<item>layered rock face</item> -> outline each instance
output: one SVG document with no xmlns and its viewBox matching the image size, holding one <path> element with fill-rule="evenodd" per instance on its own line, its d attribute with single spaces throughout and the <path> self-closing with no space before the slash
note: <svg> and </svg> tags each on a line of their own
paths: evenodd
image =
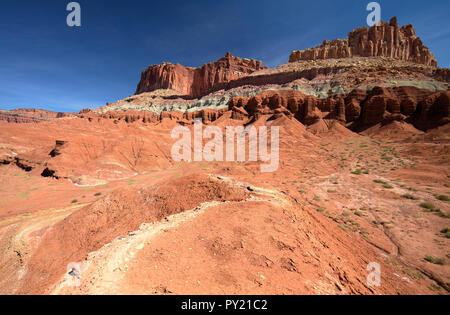
<svg viewBox="0 0 450 315">
<path fill-rule="evenodd" d="M 364 57 L 375 57 L 379 56 L 408 61 L 429 66 L 437 66 L 437 62 L 433 54 L 423 44 L 420 38 L 416 36 L 413 26 L 409 24 L 400 28 L 395 17 L 388 23 L 382 23 L 378 26 L 374 26 L 370 28 L 365 27 L 354 30 L 348 34 L 347 39 L 336 39 L 330 42 L 326 40 L 318 47 L 301 51 L 293 51 L 290 56 L 290 62 L 336 58 L 346 58 L 359 56 Z"/>
<path fill-rule="evenodd" d="M 146 92 L 151 92 L 160 89 L 169 89 L 177 91 L 182 95 L 193 97 L 199 97 L 204 95 L 213 89 L 216 84 L 225 83 L 248 75 L 258 70 L 266 69 L 261 61 L 245 59 L 234 57 L 228 52 L 226 56 L 215 62 L 207 64 L 199 68 L 189 68 L 178 64 L 164 63 L 160 65 L 154 65 L 142 72 L 141 79 L 136 90 L 136 94 L 140 94 Z"/>
<path fill-rule="evenodd" d="M 450 122 L 450 91 L 434 92 L 413 87 L 384 88 L 377 87 L 370 91 L 356 89 L 348 95 L 337 95 L 327 98 L 322 98 L 306 95 L 298 91 L 291 90 L 267 91 L 258 94 L 252 97 L 234 97 L 229 104 L 229 110 L 233 110 L 233 116 L 243 112 L 255 120 L 264 115 L 278 115 L 282 114 L 294 117 L 302 123 L 308 126 L 316 123 L 320 120 L 336 120 L 356 131 L 381 123 L 392 121 L 408 121 L 420 129 L 425 130 Z"/>
<path fill-rule="evenodd" d="M 450 69 L 446 68 L 438 68 L 435 72 L 434 77 L 438 80 L 440 80 L 446 82 L 450 82 Z"/>
<path fill-rule="evenodd" d="M 173 120 L 180 124 L 192 124 L 194 119 L 201 118 L 204 123 L 209 123 L 215 121 L 225 113 L 228 109 L 224 108 L 219 110 L 209 109 L 205 109 L 193 112 L 168 111 L 164 111 L 159 114 L 156 114 L 152 112 L 144 111 L 135 111 L 131 110 L 125 111 L 113 111 L 102 114 L 90 113 L 81 113 L 78 118 L 87 119 L 90 121 L 96 121 L 101 123 L 102 119 L 106 119 L 113 120 L 114 124 L 119 124 L 120 122 L 131 123 L 142 123 L 144 124 L 159 123 L 165 120 Z"/>
<path fill-rule="evenodd" d="M 202 118 L 204 124 L 212 123 L 224 116 L 236 120 L 241 120 L 244 124 L 253 122 L 264 116 L 277 116 L 284 115 L 294 118 L 306 126 L 311 126 L 323 120 L 336 121 L 356 132 L 380 123 L 387 123 L 393 121 L 405 121 L 412 124 L 420 130 L 432 129 L 450 122 L 450 90 L 437 92 L 410 86 L 402 86 L 398 87 L 376 87 L 370 90 L 355 89 L 348 94 L 339 94 L 324 98 L 308 95 L 296 90 L 267 90 L 250 97 L 239 96 L 229 99 L 228 108 L 216 109 L 205 109 L 197 111 L 164 111 L 158 114 L 146 111 L 112 111 L 101 114 L 93 112 L 87 112 L 77 115 L 81 118 L 101 124 L 106 120 L 112 120 L 115 124 L 130 123 L 158 124 L 164 121 L 171 121 L 176 124 L 187 125 L 193 124 L 195 118 Z"/>
<path fill-rule="evenodd" d="M 51 120 L 59 118 L 73 116 L 71 113 L 55 112 L 45 110 L 35 109 L 16 109 L 9 111 L 0 110 L 0 121 L 11 123 L 39 123 L 39 122 Z"/>
</svg>

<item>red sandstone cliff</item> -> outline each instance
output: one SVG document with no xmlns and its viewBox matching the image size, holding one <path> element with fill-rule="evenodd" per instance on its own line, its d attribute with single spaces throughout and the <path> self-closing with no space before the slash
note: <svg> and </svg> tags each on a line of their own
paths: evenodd
<svg viewBox="0 0 450 315">
<path fill-rule="evenodd" d="M 235 97 L 229 101 L 229 110 L 243 109 L 246 114 L 256 119 L 262 115 L 274 114 L 280 112 L 286 115 L 293 116 L 302 123 L 309 126 L 321 119 L 331 119 L 336 120 L 356 130 L 384 122 L 396 120 L 412 122 L 415 127 L 424 130 L 435 128 L 450 121 L 450 91 L 434 92 L 413 87 L 403 87 L 387 88 L 377 87 L 370 91 L 354 89 L 349 95 L 337 95 L 322 99 L 307 95 L 295 90 L 267 91 L 262 92 L 252 97 Z"/>
<path fill-rule="evenodd" d="M 177 64 L 166 63 L 151 66 L 142 72 L 141 79 L 137 88 L 136 94 L 153 91 L 159 89 L 171 89 L 188 96 L 195 97 L 203 96 L 213 89 L 216 84 L 225 83 L 248 75 L 258 70 L 261 70 L 266 68 L 261 61 L 245 59 L 234 57 L 228 52 L 226 56 L 220 59 L 216 62 L 206 64 L 199 68 L 193 68 L 187 67 Z"/>
<path fill-rule="evenodd" d="M 355 89 L 348 94 L 340 94 L 322 98 L 308 95 L 296 90 L 267 90 L 250 97 L 236 96 L 229 101 L 228 108 L 215 109 L 204 109 L 196 111 L 164 111 L 158 114 L 152 112 L 131 110 L 121 111 L 110 111 L 102 114 L 91 111 L 83 111 L 78 117 L 102 124 L 104 120 L 112 120 L 115 124 L 126 123 L 158 124 L 167 119 L 182 125 L 192 125 L 195 118 L 202 118 L 204 123 L 211 123 L 224 116 L 236 120 L 242 120 L 244 125 L 254 121 L 267 114 L 276 118 L 282 114 L 296 119 L 306 126 L 311 126 L 322 120 L 333 120 L 339 122 L 354 131 L 360 131 L 377 124 L 395 121 L 405 121 L 412 124 L 420 130 L 429 130 L 450 122 L 450 90 L 437 92 L 410 86 L 399 86 L 397 87 L 376 87 L 370 90 L 360 89 Z"/>
<path fill-rule="evenodd" d="M 374 26 L 370 28 L 365 27 L 354 30 L 348 34 L 347 39 L 336 39 L 332 41 L 325 41 L 318 47 L 301 51 L 293 51 L 290 56 L 290 62 L 309 60 L 355 57 L 356 56 L 369 57 L 382 56 L 432 66 L 437 66 L 437 62 L 433 54 L 423 44 L 420 38 L 416 36 L 413 26 L 409 24 L 400 28 L 395 17 L 388 23 L 383 23 L 379 26 Z"/>
</svg>

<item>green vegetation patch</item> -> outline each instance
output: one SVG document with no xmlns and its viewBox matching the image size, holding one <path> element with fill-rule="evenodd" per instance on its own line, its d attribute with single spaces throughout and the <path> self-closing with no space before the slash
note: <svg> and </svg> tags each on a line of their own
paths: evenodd
<svg viewBox="0 0 450 315">
<path fill-rule="evenodd" d="M 424 209 L 424 212 L 431 213 L 432 213 L 442 218 L 450 218 L 450 215 L 443 212 L 439 209 L 434 207 L 434 205 L 430 203 L 429 203 L 426 202 L 419 205 Z"/>
<path fill-rule="evenodd" d="M 347 232 L 349 231 L 356 232 L 359 230 L 356 227 L 350 226 L 346 224 L 339 224 L 339 227 L 343 230 Z"/>
<path fill-rule="evenodd" d="M 326 209 L 326 207 L 321 207 L 316 210 L 319 212 L 324 212 Z"/>
<path fill-rule="evenodd" d="M 445 236 L 443 237 L 450 238 L 450 229 L 448 226 L 446 229 L 445 227 L 442 231 L 441 229 L 441 233 Z"/>
<path fill-rule="evenodd" d="M 406 199 L 414 200 L 418 200 L 420 199 L 412 195 L 408 194 L 404 194 L 402 197 Z"/>
<path fill-rule="evenodd" d="M 432 256 L 426 256 L 425 259 L 426 261 L 431 263 L 434 264 L 439 265 L 443 265 L 445 264 L 445 260 L 441 258 L 436 258 Z"/>
<path fill-rule="evenodd" d="M 438 195 L 440 196 L 436 196 L 437 199 L 441 201 L 449 202 L 450 200 L 450 198 L 448 196 L 442 195 Z"/>
<path fill-rule="evenodd" d="M 412 278 L 416 279 L 417 280 L 421 280 L 425 279 L 424 275 L 418 271 L 416 272 L 410 269 L 406 268 L 403 271 L 404 273 Z"/>
<path fill-rule="evenodd" d="M 435 207 L 432 203 L 424 202 L 425 203 L 421 203 L 420 206 L 421 208 L 431 210 L 435 209 Z"/>
</svg>

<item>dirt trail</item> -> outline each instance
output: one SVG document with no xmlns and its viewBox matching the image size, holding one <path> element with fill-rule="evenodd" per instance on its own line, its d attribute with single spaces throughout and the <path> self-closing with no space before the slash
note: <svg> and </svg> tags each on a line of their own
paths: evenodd
<svg viewBox="0 0 450 315">
<path fill-rule="evenodd" d="M 137 253 L 150 243 L 153 238 L 169 229 L 174 229 L 184 222 L 191 220 L 200 215 L 209 208 L 220 204 L 220 202 L 207 202 L 190 211 L 167 217 L 164 222 L 152 223 L 145 223 L 136 231 L 127 233 L 127 236 L 120 237 L 105 245 L 100 250 L 90 253 L 85 262 L 79 263 L 81 267 L 81 287 L 77 288 L 74 284 L 76 280 L 73 276 L 67 273 L 51 292 L 52 295 L 81 293 L 93 295 L 104 294 L 123 294 L 123 288 L 120 284 L 129 268 L 128 263 L 134 258 Z"/>
<path fill-rule="evenodd" d="M 365 284 L 366 258 L 371 256 L 374 260 L 378 254 L 366 247 L 364 260 L 350 249 L 353 243 L 357 241 L 338 229 L 331 229 L 336 240 L 330 239 L 325 232 L 328 228 L 322 218 L 316 218 L 306 211 L 301 211 L 296 201 L 278 190 L 262 188 L 219 175 L 210 175 L 213 179 L 251 192 L 250 197 L 243 201 L 206 202 L 191 210 L 165 218 L 162 222 L 141 225 L 140 229 L 107 244 L 97 251 L 90 253 L 86 261 L 81 263 L 80 283 L 67 273 L 53 290 L 52 294 L 197 294 L 201 293 L 216 294 L 230 293 L 243 294 L 275 292 L 279 294 L 288 293 L 333 294 L 375 292 Z M 395 276 L 390 267 L 386 266 L 385 280 L 388 285 L 379 292 L 395 292 L 399 289 L 406 290 L 404 284 L 391 281 Z M 318 269 L 326 272 L 327 276 L 323 277 L 317 274 Z M 254 231 L 249 230 L 249 226 L 256 227 Z"/>
<path fill-rule="evenodd" d="M 85 205 L 74 205 L 69 207 L 58 209 L 50 209 L 39 211 L 27 216 L 21 215 L 6 218 L 0 221 L 0 250 L 1 254 L 0 263 L 0 274 L 5 276 L 0 279 L 0 294 L 13 294 L 19 289 L 22 283 L 22 277 L 27 271 L 27 264 L 33 252 L 38 245 L 40 238 L 39 236 L 31 237 L 32 234 L 46 228 L 51 228 L 52 225 L 58 222 Z"/>
<path fill-rule="evenodd" d="M 192 222 L 196 217 L 201 215 L 210 208 L 230 203 L 230 201 L 214 201 L 203 203 L 191 210 L 182 213 L 167 217 L 162 222 L 148 223 L 143 223 L 137 231 L 129 232 L 125 237 L 120 237 L 109 243 L 104 245 L 100 250 L 90 253 L 86 261 L 80 263 L 81 275 L 80 287 L 74 286 L 79 284 L 73 276 L 67 273 L 61 281 L 56 285 L 51 294 L 55 295 L 62 294 L 123 294 L 124 290 L 122 282 L 125 275 L 129 268 L 129 264 L 135 257 L 138 252 L 151 243 L 154 238 L 168 230 L 177 228 L 181 224 L 188 222 Z M 241 189 L 250 191 L 253 194 L 247 199 L 235 204 L 240 203 L 258 200 L 269 200 L 280 205 L 285 205 L 289 202 L 277 191 L 258 187 L 244 183 L 238 182 L 232 179 L 222 176 L 214 175 L 210 175 L 210 178 L 216 181 L 225 183 Z"/>
</svg>

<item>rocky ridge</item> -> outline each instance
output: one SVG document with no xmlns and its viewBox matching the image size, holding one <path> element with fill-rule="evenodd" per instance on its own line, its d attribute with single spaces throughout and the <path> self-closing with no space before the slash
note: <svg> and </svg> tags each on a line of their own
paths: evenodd
<svg viewBox="0 0 450 315">
<path fill-rule="evenodd" d="M 411 24 L 409 24 L 400 28 L 395 17 L 388 23 L 381 23 L 370 28 L 365 27 L 354 30 L 348 34 L 347 39 L 336 39 L 332 41 L 325 40 L 320 46 L 302 51 L 292 51 L 289 61 L 293 62 L 301 60 L 311 60 L 337 58 L 347 58 L 356 56 L 371 57 L 382 56 L 426 65 L 436 67 L 437 63 L 434 56 L 422 42 L 420 38 L 416 36 L 416 32 Z"/>
<path fill-rule="evenodd" d="M 45 110 L 37 109 L 17 109 L 9 111 L 4 110 L 0 110 L 0 122 L 2 121 L 8 123 L 38 123 L 44 121 L 66 117 L 72 116 L 72 114 L 60 112 L 54 112 Z"/>
<path fill-rule="evenodd" d="M 199 68 L 195 68 L 185 67 L 179 64 L 164 63 L 160 65 L 154 65 L 143 71 L 135 94 L 140 94 L 146 92 L 150 92 L 161 89 L 171 89 L 176 91 L 181 95 L 193 97 L 203 96 L 212 90 L 215 85 L 236 79 L 266 68 L 261 61 L 245 59 L 234 57 L 228 52 L 224 57 L 215 62 L 209 63 Z"/>
</svg>

